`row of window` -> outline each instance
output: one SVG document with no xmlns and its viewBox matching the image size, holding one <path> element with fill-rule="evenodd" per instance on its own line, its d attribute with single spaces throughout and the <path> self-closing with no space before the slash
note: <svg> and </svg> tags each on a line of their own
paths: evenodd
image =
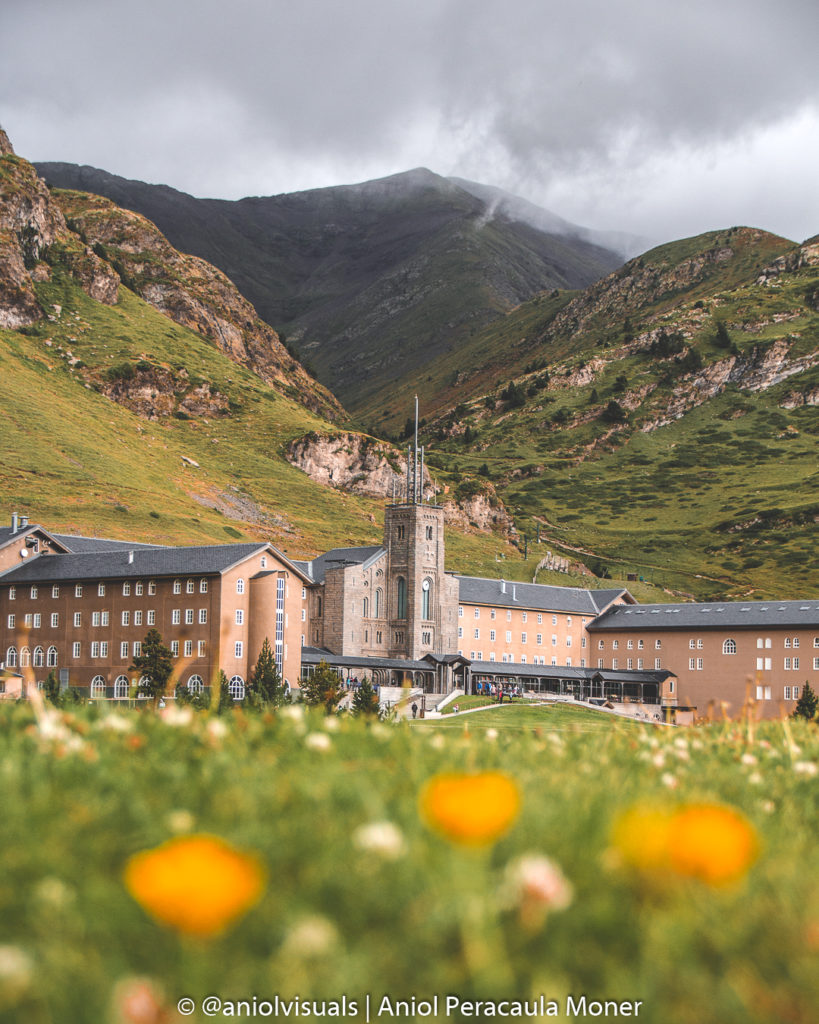
<svg viewBox="0 0 819 1024">
<path fill-rule="evenodd" d="M 126 675 L 119 675 L 115 680 L 113 688 L 113 699 L 127 699 L 131 696 L 132 688 L 135 692 L 147 682 L 147 677 L 143 676 L 138 680 L 131 681 Z M 105 677 L 96 674 L 90 682 L 90 695 L 92 699 L 101 699 L 105 697 L 107 685 Z M 245 695 L 245 683 L 242 677 L 235 674 L 229 681 L 229 690 L 231 698 L 235 700 L 242 700 Z M 204 682 L 201 676 L 193 673 L 188 679 L 186 685 L 189 692 L 194 695 L 203 693 L 204 688 Z"/>
<path fill-rule="evenodd" d="M 8 668 L 25 667 L 31 665 L 35 667 L 56 667 L 58 663 L 58 649 L 53 645 L 46 650 L 41 646 L 35 647 L 33 651 L 27 645 L 19 650 L 14 646 L 10 646 L 6 652 L 5 663 Z M 129 660 L 131 656 L 136 657 L 141 655 L 142 641 L 121 641 L 120 646 L 120 660 Z M 105 641 L 93 641 L 90 645 L 90 659 L 104 659 L 109 657 L 109 643 Z M 184 657 L 192 657 L 194 650 L 194 640 L 184 640 L 181 647 Z M 207 657 L 207 641 L 201 640 L 196 642 L 197 657 Z M 72 659 L 82 658 L 82 645 L 79 641 L 71 644 Z M 180 657 L 180 641 L 174 640 L 168 645 L 173 657 Z M 242 641 L 235 644 L 235 654 L 237 658 L 242 658 L 243 646 Z"/>
<path fill-rule="evenodd" d="M 772 687 L 769 685 L 756 685 L 756 700 L 772 700 Z M 800 695 L 800 686 L 796 685 L 794 686 L 786 685 L 783 689 L 783 696 L 785 700 L 798 700 Z"/>
<path fill-rule="evenodd" d="M 152 626 L 156 624 L 156 611 L 150 608 L 145 614 L 142 610 L 123 610 L 121 614 L 121 626 L 129 626 L 133 617 L 133 626 L 143 626 L 143 619 L 147 625 Z M 91 627 L 108 627 L 110 620 L 109 610 L 91 612 Z M 24 616 L 24 628 L 33 629 L 41 628 L 41 613 L 31 613 Z M 184 609 L 184 622 L 189 625 L 195 622 L 195 609 Z M 198 624 L 208 624 L 208 608 L 199 608 L 198 613 Z M 172 609 L 172 624 L 177 625 L 182 623 L 182 609 Z M 73 612 L 73 626 L 79 629 L 82 625 L 82 612 Z M 59 628 L 59 613 L 51 613 L 50 624 L 52 628 Z M 7 624 L 9 629 L 14 629 L 16 625 L 16 614 L 8 614 Z M 236 624 L 241 625 L 243 621 L 243 612 L 240 608 L 236 613 Z"/>
<path fill-rule="evenodd" d="M 473 613 L 475 620 L 481 617 L 481 607 L 473 607 Z M 544 621 L 544 613 L 536 613 L 536 623 L 541 625 Z M 521 622 L 527 622 L 529 613 L 525 610 L 521 610 Z M 489 608 L 490 619 L 494 620 L 496 617 L 496 608 Z M 458 606 L 458 618 L 464 618 L 464 606 Z M 506 621 L 512 621 L 512 609 L 506 609 Z M 566 626 L 571 628 L 572 622 L 572 616 L 566 615 Z M 558 615 L 554 614 L 551 617 L 552 625 L 558 625 Z M 587 620 L 584 617 L 581 621 L 582 625 L 586 625 Z"/>
<path fill-rule="evenodd" d="M 645 648 L 644 640 L 641 638 L 636 641 L 636 649 L 641 650 Z M 662 648 L 662 641 L 659 637 L 654 639 L 654 648 L 658 650 Z M 632 639 L 626 640 L 626 648 L 630 650 L 635 648 L 635 641 Z M 613 650 L 619 649 L 620 643 L 619 639 L 613 639 L 611 642 Z M 605 650 L 605 639 L 598 639 L 598 650 Z"/>
<path fill-rule="evenodd" d="M 122 586 L 122 596 L 131 596 L 132 592 L 136 596 L 141 596 L 147 591 L 147 595 L 155 595 L 157 591 L 157 585 L 155 580 L 151 580 L 146 583 L 142 581 L 123 581 Z M 173 585 L 173 594 L 180 594 L 184 591 L 190 595 L 196 592 L 196 580 L 188 579 L 184 582 L 180 579 L 175 579 Z M 209 591 L 209 582 L 207 578 L 200 578 L 198 582 L 198 591 L 203 594 Z M 75 584 L 73 588 L 74 597 L 78 598 L 83 596 L 84 584 Z M 30 590 L 30 599 L 38 599 L 40 589 L 39 585 L 31 585 Z M 97 596 L 106 596 L 106 584 L 100 581 L 97 585 Z M 56 584 L 51 586 L 51 597 L 57 599 L 60 595 L 60 586 Z M 17 587 L 12 585 L 9 589 L 9 600 L 17 600 Z M 244 593 L 244 580 L 240 578 L 237 582 L 237 593 Z M 263 567 L 266 559 L 262 559 Z"/>
<path fill-rule="evenodd" d="M 520 643 L 524 644 L 528 644 L 528 632 L 521 632 L 520 637 Z M 537 633 L 535 642 L 537 646 L 543 646 L 543 634 Z M 505 633 L 505 640 L 508 644 L 512 642 L 512 631 L 508 629 Z M 564 638 L 564 646 L 571 647 L 573 643 L 572 637 L 570 635 Z M 551 646 L 554 647 L 558 646 L 558 638 L 556 634 L 551 635 Z M 496 641 L 496 630 L 489 630 L 489 640 L 492 642 Z M 480 628 L 476 627 L 473 632 L 473 639 L 477 640 L 480 639 Z M 464 634 L 464 627 L 458 627 L 458 639 L 463 638 Z M 587 641 L 584 635 L 580 640 L 580 647 L 585 649 Z"/>
</svg>

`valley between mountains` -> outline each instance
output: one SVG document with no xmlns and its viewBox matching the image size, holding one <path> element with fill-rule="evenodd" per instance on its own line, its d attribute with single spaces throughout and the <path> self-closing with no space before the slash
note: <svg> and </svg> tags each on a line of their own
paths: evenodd
<svg viewBox="0 0 819 1024">
<path fill-rule="evenodd" d="M 816 596 L 817 448 L 819 389 L 819 237 L 798 244 L 753 227 L 728 228 L 650 248 L 625 261 L 609 240 L 471 184 L 417 171 L 364 185 L 228 204 L 66 165 L 29 165 L 0 133 L 0 392 L 4 413 L 1 468 L 4 507 L 27 511 L 51 527 L 175 542 L 266 536 L 296 558 L 331 546 L 379 541 L 383 503 L 404 480 L 406 423 L 419 394 L 428 490 L 448 507 L 450 568 L 520 579 L 604 586 L 621 579 L 643 600 L 683 594 L 700 598 Z"/>
</svg>

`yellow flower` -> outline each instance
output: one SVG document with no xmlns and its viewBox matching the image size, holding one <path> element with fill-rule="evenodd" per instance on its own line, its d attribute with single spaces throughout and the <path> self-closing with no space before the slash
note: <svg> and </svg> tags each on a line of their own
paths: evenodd
<svg viewBox="0 0 819 1024">
<path fill-rule="evenodd" d="M 126 887 L 135 900 L 156 920 L 185 934 L 201 937 L 208 937 L 220 934 L 235 920 L 259 901 L 266 879 L 266 872 L 257 857 L 237 850 L 218 837 L 201 834 L 174 838 L 154 849 L 141 852 L 131 857 L 125 866 L 124 879 Z"/>
<path fill-rule="evenodd" d="M 758 844 L 755 831 L 747 820 L 734 809 L 715 805 L 695 805 L 683 808 L 673 816 L 669 833 L 669 852 L 672 869 L 679 875 L 696 878 L 712 885 L 721 885 L 737 880 L 746 873 L 758 855 Z"/>
<path fill-rule="evenodd" d="M 667 874 L 696 879 L 714 886 L 735 882 L 748 871 L 758 854 L 758 843 L 755 831 L 748 821 L 734 809 L 718 805 L 698 804 L 668 810 L 648 807 L 636 807 L 625 813 L 616 824 L 613 833 L 613 844 L 624 863 L 644 873 Z"/>
<path fill-rule="evenodd" d="M 421 792 L 419 804 L 421 814 L 430 827 L 454 842 L 469 846 L 481 846 L 491 844 L 507 832 L 519 815 L 521 802 L 519 787 L 513 779 L 499 772 L 485 772 L 477 774 L 463 774 L 455 773 L 438 775 L 427 782 Z"/>
</svg>

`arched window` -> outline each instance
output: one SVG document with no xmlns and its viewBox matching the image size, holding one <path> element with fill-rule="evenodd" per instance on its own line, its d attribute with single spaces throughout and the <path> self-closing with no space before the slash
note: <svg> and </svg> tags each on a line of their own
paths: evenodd
<svg viewBox="0 0 819 1024">
<path fill-rule="evenodd" d="M 90 697 L 93 699 L 105 698 L 105 677 L 98 675 L 92 679 L 90 689 Z"/>
<path fill-rule="evenodd" d="M 729 638 L 724 641 L 722 649 L 722 653 L 728 655 L 735 655 L 737 652 L 737 645 L 735 640 Z"/>
<path fill-rule="evenodd" d="M 374 618 L 380 618 L 382 615 L 383 592 L 381 588 L 377 588 L 375 592 L 374 613 Z"/>
<path fill-rule="evenodd" d="M 407 611 L 406 607 L 407 599 L 407 586 L 405 577 L 398 577 L 397 582 L 397 618 L 402 619 L 406 618 Z"/>
<path fill-rule="evenodd" d="M 138 687 L 138 691 L 137 695 L 138 699 L 148 699 L 148 693 L 145 689 L 151 685 L 150 677 L 146 676 L 142 676 L 139 680 Z"/>
<path fill-rule="evenodd" d="M 427 620 L 431 618 L 430 611 L 431 602 L 430 602 L 432 587 L 432 582 L 429 578 L 425 578 L 422 584 L 422 619 Z"/>
<path fill-rule="evenodd" d="M 229 682 L 229 692 L 231 697 L 234 701 L 243 700 L 245 695 L 245 684 L 243 678 L 238 675 L 234 675 Z"/>
<path fill-rule="evenodd" d="M 30 649 L 27 647 L 23 647 L 20 652 L 20 667 L 29 667 L 31 660 Z"/>
<path fill-rule="evenodd" d="M 192 579 L 187 579 L 186 584 L 186 593 L 191 594 L 195 593 L 195 581 Z"/>
<path fill-rule="evenodd" d="M 180 579 L 175 579 L 173 585 L 173 594 L 182 594 L 182 583 Z"/>
<path fill-rule="evenodd" d="M 56 646 L 50 646 L 47 652 L 46 661 L 47 667 L 57 667 L 58 653 Z"/>
<path fill-rule="evenodd" d="M 41 646 L 37 646 L 34 650 L 33 659 L 32 663 L 34 667 L 43 667 L 45 658 L 44 650 Z"/>
<path fill-rule="evenodd" d="M 201 675 L 194 674 L 189 679 L 187 683 L 187 688 L 190 693 L 196 695 L 203 693 L 204 684 Z"/>
<path fill-rule="evenodd" d="M 364 618 L 369 618 L 369 599 L 365 596 L 363 599 L 363 605 L 362 614 Z"/>
<path fill-rule="evenodd" d="M 7 667 L 12 668 L 17 667 L 18 659 L 18 655 L 16 647 L 12 646 L 7 649 L 5 661 Z"/>
<path fill-rule="evenodd" d="M 130 682 L 127 676 L 121 675 L 116 678 L 114 686 L 114 699 L 126 699 L 129 697 L 130 689 Z"/>
</svg>

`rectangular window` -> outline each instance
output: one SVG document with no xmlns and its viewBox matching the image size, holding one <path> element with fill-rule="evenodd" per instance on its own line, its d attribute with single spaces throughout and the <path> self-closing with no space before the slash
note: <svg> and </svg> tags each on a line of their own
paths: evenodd
<svg viewBox="0 0 819 1024">
<path fill-rule="evenodd" d="M 184 643 L 184 657 L 191 657 L 193 652 L 193 640 L 186 640 Z"/>
<path fill-rule="evenodd" d="M 521 664 L 525 664 L 527 659 L 527 657 L 525 654 L 521 654 L 520 658 L 520 662 Z"/>
<path fill-rule="evenodd" d="M 537 618 L 537 623 L 542 625 L 543 617 L 542 613 L 538 613 Z"/>
<path fill-rule="evenodd" d="M 490 630 L 490 641 L 494 642 L 496 639 L 496 631 L 494 630 Z"/>
<path fill-rule="evenodd" d="M 791 658 L 787 656 L 784 660 L 784 669 L 786 670 L 790 670 L 791 668 Z"/>
<path fill-rule="evenodd" d="M 141 656 L 141 651 L 142 645 L 141 641 L 134 641 L 132 648 L 134 658 Z"/>
<path fill-rule="evenodd" d="M 464 615 L 464 610 L 462 606 L 458 606 L 458 617 L 463 617 Z"/>
<path fill-rule="evenodd" d="M 638 670 L 642 670 L 644 666 L 644 662 L 642 658 L 638 658 L 637 661 L 637 668 Z"/>
<path fill-rule="evenodd" d="M 134 626 L 142 626 L 143 622 L 143 614 L 142 610 L 136 610 L 134 613 Z"/>
<path fill-rule="evenodd" d="M 566 639 L 566 646 L 571 648 L 572 644 L 572 637 L 570 634 Z"/>
<path fill-rule="evenodd" d="M 31 629 L 33 625 L 33 617 L 32 613 L 26 613 L 24 616 L 24 626 L 29 629 Z"/>
<path fill-rule="evenodd" d="M 638 642 L 638 649 L 642 650 L 644 647 L 644 643 L 643 639 L 639 639 Z"/>
<path fill-rule="evenodd" d="M 800 693 L 800 686 L 793 686 L 792 691 L 793 699 L 798 701 Z"/>
<path fill-rule="evenodd" d="M 30 591 L 30 595 L 31 599 L 38 599 L 38 586 L 32 586 Z"/>
<path fill-rule="evenodd" d="M 521 643 L 525 645 L 528 641 L 528 635 L 526 632 L 522 632 L 521 635 Z"/>
<path fill-rule="evenodd" d="M 75 612 L 73 618 L 73 623 L 75 627 L 81 627 L 82 612 Z"/>
<path fill-rule="evenodd" d="M 619 641 L 620 640 L 616 639 L 612 641 L 612 646 L 615 650 L 619 648 Z"/>
<path fill-rule="evenodd" d="M 552 625 L 557 625 L 557 617 L 558 616 L 554 615 L 552 617 Z"/>
<path fill-rule="evenodd" d="M 633 640 L 628 638 L 627 643 L 627 649 L 631 650 L 632 648 L 633 650 Z"/>
<path fill-rule="evenodd" d="M 784 688 L 784 700 L 791 700 L 791 686 L 787 685 Z"/>
<path fill-rule="evenodd" d="M 131 590 L 131 586 L 130 582 L 125 581 L 127 582 L 123 582 L 122 590 L 123 596 L 130 596 Z"/>
<path fill-rule="evenodd" d="M 51 628 L 58 628 L 59 624 L 59 613 L 51 613 Z"/>
<path fill-rule="evenodd" d="M 797 671 L 800 667 L 800 661 L 799 657 L 794 657 L 793 660 L 793 669 Z"/>
<path fill-rule="evenodd" d="M 627 662 L 627 669 L 631 670 L 632 668 L 633 670 L 633 659 L 628 657 Z"/>
<path fill-rule="evenodd" d="M 12 585 L 9 589 L 9 600 L 15 600 L 16 598 L 16 587 Z"/>
<path fill-rule="evenodd" d="M 814 671 L 819 671 L 819 657 L 814 657 L 813 662 L 813 667 Z"/>
<path fill-rule="evenodd" d="M 33 628 L 41 628 L 41 613 L 34 613 L 33 618 Z"/>
<path fill-rule="evenodd" d="M 699 671 L 703 670 L 703 659 L 698 657 L 697 662 L 697 670 Z"/>
<path fill-rule="evenodd" d="M 528 618 L 527 612 L 523 610 L 522 615 L 522 622 L 527 622 Z"/>
<path fill-rule="evenodd" d="M 186 582 L 186 593 L 190 594 L 194 593 L 195 589 L 195 583 L 193 579 L 188 579 Z"/>
<path fill-rule="evenodd" d="M 8 614 L 8 629 L 14 629 L 15 625 L 16 618 L 14 614 Z"/>
<path fill-rule="evenodd" d="M 791 639 L 787 636 L 784 640 L 784 646 L 787 650 L 791 648 Z"/>
<path fill-rule="evenodd" d="M 100 643 L 95 641 L 91 643 L 91 658 L 99 658 L 100 654 Z"/>
<path fill-rule="evenodd" d="M 480 632 L 479 628 L 475 628 L 474 631 L 474 639 L 479 639 L 480 637 Z"/>
<path fill-rule="evenodd" d="M 156 617 L 155 610 L 148 610 L 147 615 L 147 625 L 155 625 Z"/>
<path fill-rule="evenodd" d="M 92 627 L 99 627 L 101 623 L 101 614 L 98 610 L 92 613 Z"/>
<path fill-rule="evenodd" d="M 557 635 L 553 634 L 551 638 L 551 646 L 556 647 L 557 645 Z"/>
<path fill-rule="evenodd" d="M 198 640 L 198 648 L 197 652 L 199 657 L 201 658 L 206 656 L 206 640 Z"/>
<path fill-rule="evenodd" d="M 121 622 L 122 626 L 130 626 L 130 611 L 124 610 L 121 616 Z"/>
<path fill-rule="evenodd" d="M 494 608 L 490 610 L 490 617 L 493 621 L 496 617 L 496 611 Z M 493 660 L 495 659 L 490 659 Z"/>
<path fill-rule="evenodd" d="M 301 621 L 304 622 L 306 621 L 306 609 L 302 607 L 301 612 Z"/>
<path fill-rule="evenodd" d="M 612 668 L 613 670 L 618 668 L 618 659 L 613 657 L 612 662 Z"/>
<path fill-rule="evenodd" d="M 179 656 L 179 640 L 173 640 L 170 644 L 171 653 L 174 658 Z"/>
<path fill-rule="evenodd" d="M 509 643 L 511 642 L 511 631 L 507 630 L 506 633 L 506 642 Z"/>
<path fill-rule="evenodd" d="M 235 616 L 235 625 L 243 625 L 243 614 L 244 614 L 242 609 L 236 609 Z"/>
<path fill-rule="evenodd" d="M 100 642 L 100 658 L 108 658 L 108 642 Z"/>
<path fill-rule="evenodd" d="M 463 638 L 463 627 L 459 626 L 458 629 L 458 638 L 461 639 Z"/>
<path fill-rule="evenodd" d="M 689 670 L 693 671 L 694 669 L 695 671 L 695 659 L 690 657 L 689 662 Z"/>
<path fill-rule="evenodd" d="M 800 646 L 800 641 L 798 637 L 794 637 L 793 640 L 793 648 L 799 648 Z"/>
<path fill-rule="evenodd" d="M 103 627 L 108 626 L 109 624 L 109 613 L 107 610 L 102 612 L 101 621 Z"/>
<path fill-rule="evenodd" d="M 694 638 L 689 638 L 689 642 L 688 643 L 689 649 L 695 649 L 695 642 Z"/>
<path fill-rule="evenodd" d="M 603 651 L 604 647 L 604 640 L 599 638 L 598 643 L 598 649 Z"/>
<path fill-rule="evenodd" d="M 662 649 L 662 640 L 660 639 L 656 639 L 654 645 L 656 650 Z"/>
<path fill-rule="evenodd" d="M 537 634 L 536 635 L 536 641 L 537 645 L 542 646 L 543 640 L 543 635 L 539 633 Z"/>
<path fill-rule="evenodd" d="M 120 659 L 127 659 L 129 652 L 129 645 L 127 641 L 123 641 L 120 645 Z"/>
<path fill-rule="evenodd" d="M 771 700 L 771 686 L 765 686 L 757 685 L 756 690 L 756 700 Z"/>
<path fill-rule="evenodd" d="M 661 658 L 655 658 L 654 663 L 654 667 L 658 670 L 662 668 Z"/>
<path fill-rule="evenodd" d="M 194 609 L 185 609 L 185 624 L 193 624 L 194 620 Z"/>
<path fill-rule="evenodd" d="M 208 609 L 204 608 L 199 609 L 199 614 L 198 618 L 199 624 L 207 624 L 207 610 Z"/>
<path fill-rule="evenodd" d="M 55 584 L 52 587 L 51 596 L 55 599 L 59 597 L 59 586 Z"/>
<path fill-rule="evenodd" d="M 172 624 L 175 625 L 180 624 L 181 620 L 181 609 L 172 609 Z"/>
<path fill-rule="evenodd" d="M 99 583 L 98 586 L 98 596 L 105 596 L 105 584 L 103 583 Z"/>
<path fill-rule="evenodd" d="M 243 653 L 243 641 L 236 641 L 234 648 L 234 655 L 237 659 L 242 657 Z"/>
<path fill-rule="evenodd" d="M 181 580 L 175 580 L 173 584 L 173 594 L 182 594 L 182 585 Z"/>
<path fill-rule="evenodd" d="M 477 619 L 480 617 L 480 610 L 478 607 L 474 608 L 474 618 Z"/>
<path fill-rule="evenodd" d="M 78 642 L 74 642 L 72 645 L 72 656 L 75 658 L 79 658 L 81 655 L 81 644 Z"/>
</svg>

